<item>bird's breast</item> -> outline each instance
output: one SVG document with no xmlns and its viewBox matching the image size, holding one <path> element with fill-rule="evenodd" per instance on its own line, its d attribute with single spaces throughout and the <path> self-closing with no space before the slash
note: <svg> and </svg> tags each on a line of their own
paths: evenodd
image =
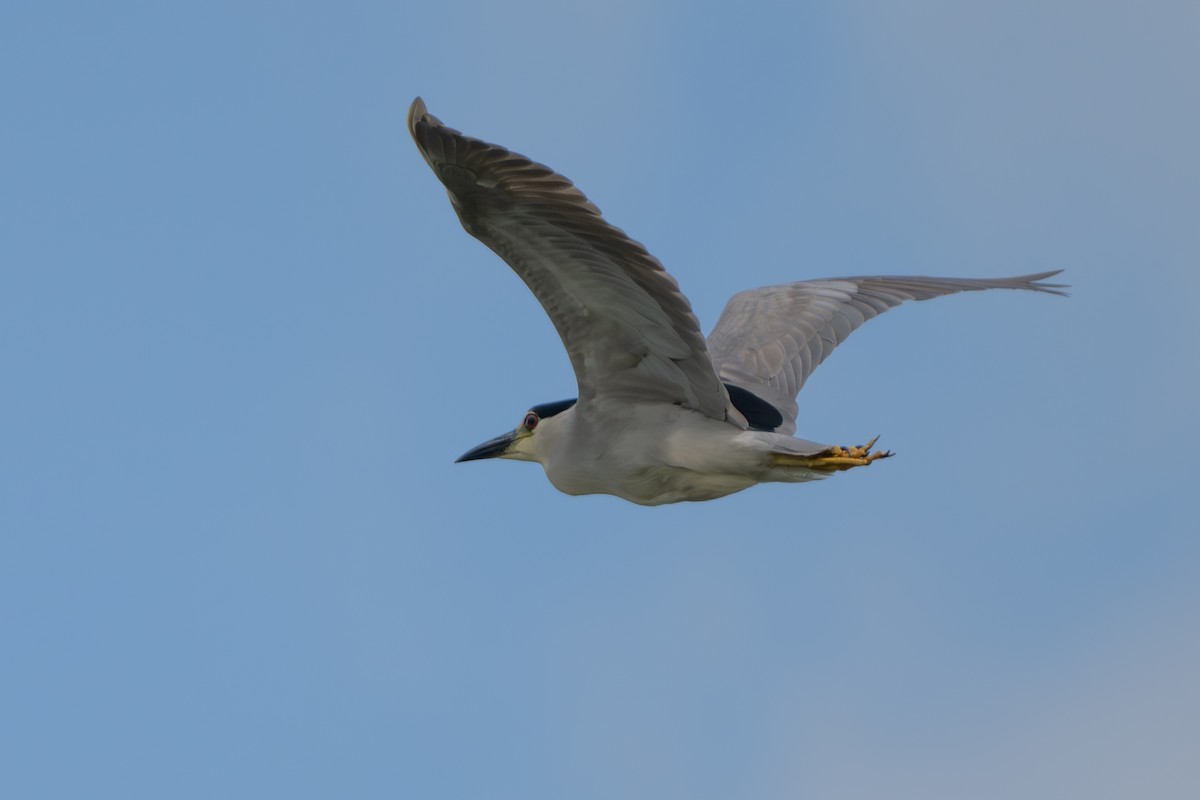
<svg viewBox="0 0 1200 800">
<path fill-rule="evenodd" d="M 743 490 L 756 483 L 764 460 L 745 432 L 729 424 L 674 406 L 633 409 L 621 418 L 602 424 L 581 418 L 543 465 L 549 480 L 558 490 L 574 495 L 602 493 L 615 495 L 636 503 L 648 505 L 713 499 Z"/>
</svg>

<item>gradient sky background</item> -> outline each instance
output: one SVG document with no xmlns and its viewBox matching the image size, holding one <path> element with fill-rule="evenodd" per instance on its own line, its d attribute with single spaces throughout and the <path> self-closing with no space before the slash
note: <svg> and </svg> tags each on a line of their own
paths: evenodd
<svg viewBox="0 0 1200 800">
<path fill-rule="evenodd" d="M 1200 387 L 1200 7 L 1195 2 L 817 3 L 479 3 L 5 3 L 0 14 L 0 227 L 0 795 L 9 798 L 1193 798 L 1200 795 L 1200 540 L 1195 519 Z M 462 229 L 403 127 L 415 94 L 449 124 L 558 168 L 675 273 L 707 330 L 735 290 L 805 278 L 878 273 L 989 277 L 1065 267 L 1071 299 L 999 292 L 908 305 L 868 324 L 823 365 L 801 395 L 801 436 L 854 443 L 879 432 L 898 458 L 817 484 L 764 486 L 715 502 L 646 509 L 611 498 L 558 495 L 535 464 L 451 462 L 466 449 L 515 425 L 528 405 L 575 394 L 571 369 L 550 324 L 517 278 Z"/>
</svg>

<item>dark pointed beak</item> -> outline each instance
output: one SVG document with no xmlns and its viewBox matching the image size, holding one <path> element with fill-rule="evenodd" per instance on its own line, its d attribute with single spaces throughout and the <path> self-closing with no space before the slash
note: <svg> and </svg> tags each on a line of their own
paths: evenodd
<svg viewBox="0 0 1200 800">
<path fill-rule="evenodd" d="M 473 448 L 458 458 L 455 463 L 467 461 L 499 457 L 503 455 L 516 438 L 515 433 L 510 431 L 485 442 Z"/>
</svg>

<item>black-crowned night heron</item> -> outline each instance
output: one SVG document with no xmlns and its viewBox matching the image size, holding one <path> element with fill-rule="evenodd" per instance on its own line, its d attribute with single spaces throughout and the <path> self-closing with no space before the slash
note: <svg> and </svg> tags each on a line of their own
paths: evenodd
<svg viewBox="0 0 1200 800">
<path fill-rule="evenodd" d="M 465 136 L 441 123 L 417 97 L 409 110 L 408 125 L 418 148 L 446 190 L 464 228 L 503 258 L 533 292 L 559 333 L 576 375 L 578 398 L 532 406 L 515 429 L 469 450 L 459 461 L 497 457 L 540 462 L 553 486 L 571 495 L 607 493 L 644 505 L 714 499 L 763 482 L 804 482 L 892 455 L 870 449 L 875 440 L 858 447 L 831 446 L 795 438 L 796 395 L 815 368 L 862 323 L 905 301 L 992 288 L 1024 289 L 1061 294 L 1061 285 L 1040 282 L 1059 271 L 1001 279 L 958 279 L 915 277 L 861 277 L 804 281 L 734 294 L 707 340 L 678 284 L 644 248 L 604 220 L 599 210 L 565 177 L 508 149 Z"/>
</svg>

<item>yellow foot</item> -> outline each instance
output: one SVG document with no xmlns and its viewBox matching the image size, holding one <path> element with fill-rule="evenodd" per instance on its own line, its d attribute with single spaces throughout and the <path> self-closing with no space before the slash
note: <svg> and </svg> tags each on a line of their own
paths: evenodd
<svg viewBox="0 0 1200 800">
<path fill-rule="evenodd" d="M 866 466 L 873 462 L 893 455 L 892 451 L 883 451 L 869 452 L 879 437 L 877 436 L 864 445 L 850 447 L 832 446 L 821 452 L 810 456 L 803 456 L 787 454 L 772 454 L 774 464 L 781 466 L 795 466 L 825 472 L 841 471 L 860 466 Z"/>
</svg>

